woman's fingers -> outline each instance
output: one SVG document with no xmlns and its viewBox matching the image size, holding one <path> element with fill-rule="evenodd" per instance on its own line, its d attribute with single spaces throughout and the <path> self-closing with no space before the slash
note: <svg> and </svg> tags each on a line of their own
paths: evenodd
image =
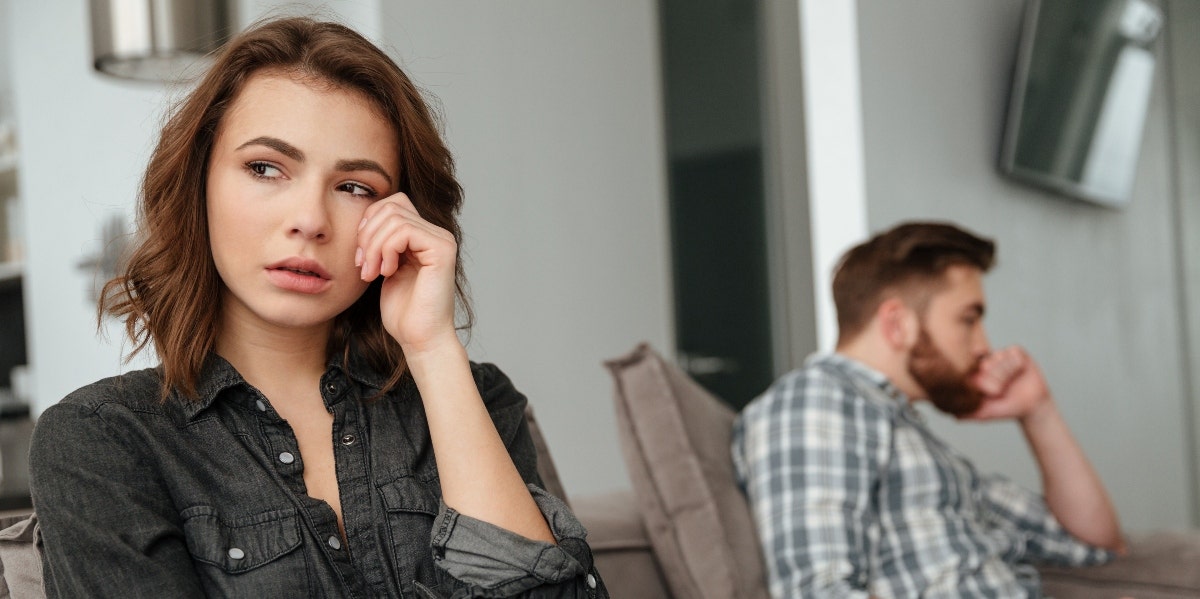
<svg viewBox="0 0 1200 599">
<path fill-rule="evenodd" d="M 406 260 L 416 260 L 420 266 L 432 266 L 439 261 L 455 259 L 456 244 L 451 234 L 421 218 L 408 198 L 402 194 L 396 194 L 369 206 L 360 225 L 358 235 L 359 248 L 356 252 L 356 264 L 360 266 L 362 280 L 369 281 L 381 275 L 387 277 L 395 273 Z"/>
</svg>

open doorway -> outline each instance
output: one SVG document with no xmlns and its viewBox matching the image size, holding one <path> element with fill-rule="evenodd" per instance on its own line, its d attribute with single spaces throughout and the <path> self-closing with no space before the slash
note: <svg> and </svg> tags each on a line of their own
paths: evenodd
<svg viewBox="0 0 1200 599">
<path fill-rule="evenodd" d="M 659 0 L 666 123 L 675 308 L 676 349 L 682 366 L 700 383 L 737 410 L 759 394 L 780 374 L 799 365 L 816 346 L 811 244 L 807 202 L 797 4 L 735 0 Z"/>
</svg>

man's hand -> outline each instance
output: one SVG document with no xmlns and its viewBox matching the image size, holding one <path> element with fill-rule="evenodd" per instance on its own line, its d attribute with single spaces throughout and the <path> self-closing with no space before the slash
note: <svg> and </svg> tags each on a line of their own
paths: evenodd
<svg viewBox="0 0 1200 599">
<path fill-rule="evenodd" d="M 963 419 L 984 420 L 1011 418 L 1022 420 L 1037 412 L 1041 408 L 1052 403 L 1052 398 L 1043 374 L 1031 357 L 1018 345 L 993 352 L 982 359 L 978 371 L 971 381 L 984 395 L 984 401 L 976 411 L 963 417 Z"/>
<path fill-rule="evenodd" d="M 1076 537 L 1088 543 L 1122 553 L 1125 547 L 1116 513 L 1105 489 L 1059 412 L 1040 368 L 1022 348 L 1014 346 L 991 353 L 985 357 L 972 381 L 985 395 L 980 408 L 963 418 L 978 420 L 1013 418 L 1018 421 L 1041 471 L 1043 492 L 1048 507 L 1063 526 Z"/>
</svg>

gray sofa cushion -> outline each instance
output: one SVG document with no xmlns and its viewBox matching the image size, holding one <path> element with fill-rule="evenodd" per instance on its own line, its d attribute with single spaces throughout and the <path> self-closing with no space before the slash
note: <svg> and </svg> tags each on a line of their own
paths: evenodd
<svg viewBox="0 0 1200 599">
<path fill-rule="evenodd" d="M 694 599 L 766 599 L 765 571 L 755 527 L 745 497 L 736 486 L 730 452 L 731 425 L 735 413 L 643 343 L 629 354 L 606 363 L 614 378 L 618 425 L 625 460 L 656 557 L 674 597 Z"/>
</svg>

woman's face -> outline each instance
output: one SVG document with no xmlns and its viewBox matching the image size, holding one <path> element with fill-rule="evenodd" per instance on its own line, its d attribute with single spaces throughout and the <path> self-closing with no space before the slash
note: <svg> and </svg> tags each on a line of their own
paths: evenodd
<svg viewBox="0 0 1200 599">
<path fill-rule="evenodd" d="M 323 327 L 360 297 L 367 287 L 355 265 L 358 226 L 368 205 L 395 192 L 399 173 L 396 133 L 365 98 L 351 92 L 281 74 L 257 74 L 248 81 L 221 120 L 210 157 L 207 178 L 207 212 L 212 255 L 223 284 L 223 327 L 285 328 Z"/>
</svg>

